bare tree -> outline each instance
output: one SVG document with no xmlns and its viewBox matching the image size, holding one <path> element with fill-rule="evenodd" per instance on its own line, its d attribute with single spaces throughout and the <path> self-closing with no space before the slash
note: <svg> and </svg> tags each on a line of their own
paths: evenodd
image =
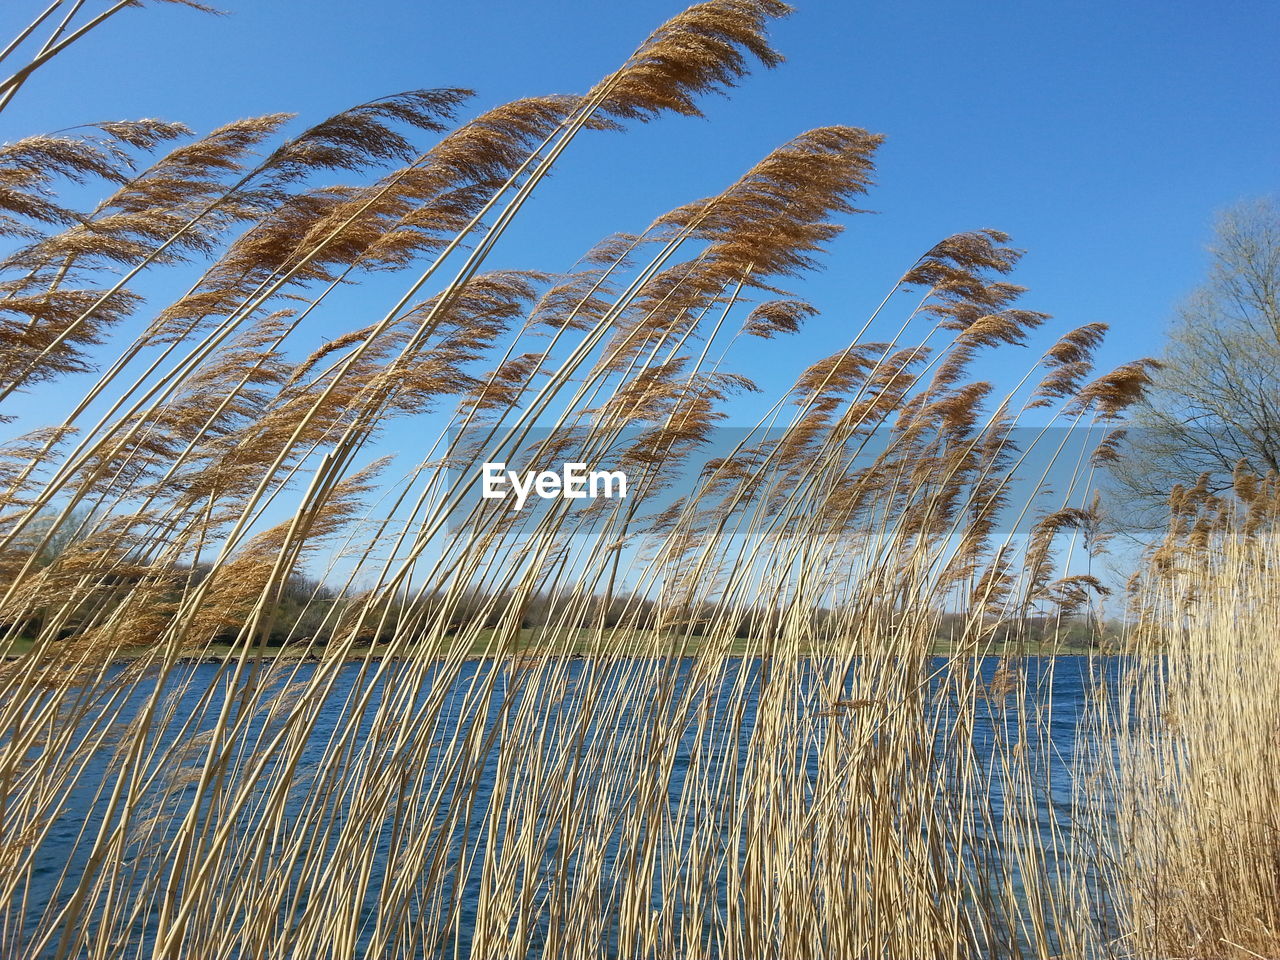
<svg viewBox="0 0 1280 960">
<path fill-rule="evenodd" d="M 1207 280 L 1181 306 L 1170 332 L 1167 346 L 1146 399 L 1133 411 L 1128 453 L 1114 467 L 1122 497 L 1131 501 L 1132 509 L 1124 511 L 1127 525 L 1150 528 L 1163 524 L 1168 496 L 1175 484 L 1193 485 L 1202 474 L 1209 474 L 1211 491 L 1229 490 L 1237 463 L 1259 476 L 1280 469 L 1280 202 L 1269 196 L 1239 203 L 1219 215 L 1210 249 L 1212 264 Z"/>
</svg>

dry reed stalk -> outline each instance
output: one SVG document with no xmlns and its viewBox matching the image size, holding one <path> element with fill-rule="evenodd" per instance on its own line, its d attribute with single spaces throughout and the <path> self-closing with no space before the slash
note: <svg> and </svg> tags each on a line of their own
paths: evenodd
<svg viewBox="0 0 1280 960">
<path fill-rule="evenodd" d="M 1273 534 L 1244 535 L 1235 519 L 1221 527 L 1206 551 L 1182 541 L 1182 560 L 1173 568 L 1156 559 L 1138 596 L 1138 627 L 1131 639 L 1129 669 L 1111 680 L 1098 712 L 1099 731 L 1115 744 L 1090 766 L 1100 786 L 1094 797 L 1094 817 L 1104 824 L 1105 900 L 1124 956 L 1250 957 L 1275 955 L 1280 938 L 1277 914 L 1276 734 L 1275 589 L 1276 540 Z"/>
</svg>

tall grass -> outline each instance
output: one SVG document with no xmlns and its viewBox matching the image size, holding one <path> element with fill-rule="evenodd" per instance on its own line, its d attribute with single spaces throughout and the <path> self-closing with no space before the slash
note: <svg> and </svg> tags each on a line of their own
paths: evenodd
<svg viewBox="0 0 1280 960">
<path fill-rule="evenodd" d="M 410 91 L 360 105 L 293 135 L 284 115 L 240 120 L 204 136 L 161 121 L 120 122 L 0 146 L 0 228 L 12 243 L 0 267 L 0 395 L 10 402 L 86 385 L 64 419 L 11 440 L 0 463 L 0 643 L 14 652 L 0 679 L 0 881 L 7 904 L 0 955 L 16 957 L 840 957 L 1081 957 L 1130 949 L 1091 913 L 1142 931 L 1163 895 L 1096 911 L 1098 851 L 1108 843 L 1117 891 L 1139 891 L 1171 812 L 1115 834 L 1101 805 L 1090 844 L 1079 843 L 1047 799 L 1058 786 L 1045 675 L 1008 656 L 993 677 L 986 660 L 1002 627 L 1036 612 L 1075 616 L 1105 587 L 1062 566 L 1064 540 L 1099 547 L 1099 508 L 1084 495 L 1118 438 L 1055 471 L 1056 503 L 1014 494 L 1028 457 L 1010 431 L 1032 409 L 1054 462 L 1055 426 L 1111 425 L 1147 382 L 1145 362 L 1097 375 L 1089 360 L 1105 329 L 1096 323 L 1063 334 L 1004 395 L 970 373 L 984 351 L 1017 349 L 1048 317 L 1020 306 L 1009 237 L 989 228 L 945 238 L 906 269 L 840 351 L 810 365 L 728 455 L 703 463 L 697 454 L 753 383 L 730 365 L 756 341 L 797 334 L 816 311 L 780 286 L 810 269 L 871 186 L 879 135 L 844 126 L 807 131 L 779 147 L 714 196 L 682 205 L 640 231 L 606 237 L 563 273 L 486 269 L 487 258 L 540 182 L 580 135 L 604 135 L 667 113 L 697 114 L 699 99 L 778 59 L 766 30 L 788 8 L 774 0 L 710 0 L 673 17 L 586 94 L 521 99 L 465 119 L 467 90 Z M 579 461 L 628 471 L 628 498 L 525 512 L 470 496 L 479 465 L 500 455 L 538 464 Z M 327 341 L 314 331 L 346 287 L 377 271 L 403 276 L 401 293 Z M 74 27 L 75 5 L 0 91 L 6 102 Z M 1155 775 L 1154 731 L 1120 743 L 1127 764 Z M 408 462 L 378 458 L 390 427 L 422 439 Z M 155 273 L 188 284 L 172 303 L 142 297 Z M 63 205 L 67 184 L 103 188 L 91 209 Z M 5 55 L 33 49 L 48 12 Z M 943 658 L 934 639 L 962 611 Z M 1208 810 L 1187 828 L 1212 835 Z M 1015 542 L 1011 512 L 1033 531 Z"/>
<path fill-rule="evenodd" d="M 1280 599 L 1276 594 L 1275 478 L 1253 478 L 1240 467 L 1236 475 L 1238 498 L 1209 492 L 1206 477 L 1187 490 L 1175 490 L 1173 530 L 1134 587 L 1141 617 L 1131 639 L 1132 665 L 1097 703 L 1098 730 L 1109 746 L 1093 758 L 1094 814 L 1112 827 L 1094 833 L 1104 839 L 1099 858 L 1106 909 L 1133 955 L 1237 959 L 1276 955 L 1280 947 L 1280 917 L 1277 912 L 1280 877 L 1280 825 L 1277 821 L 1278 690 L 1275 640 Z"/>
</svg>

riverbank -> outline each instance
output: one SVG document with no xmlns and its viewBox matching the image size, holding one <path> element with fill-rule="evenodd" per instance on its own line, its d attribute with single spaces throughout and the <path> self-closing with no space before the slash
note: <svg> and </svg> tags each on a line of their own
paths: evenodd
<svg viewBox="0 0 1280 960">
<path fill-rule="evenodd" d="M 540 629 L 524 629 L 517 643 L 515 656 L 532 658 L 552 656 L 586 659 L 598 656 L 607 650 L 611 655 L 652 656 L 656 653 L 655 639 L 646 632 L 631 631 L 629 636 L 621 637 L 612 632 L 604 639 L 597 631 L 576 630 L 571 637 L 544 638 Z M 267 659 L 286 661 L 322 661 L 337 657 L 350 662 L 393 657 L 404 659 L 419 657 L 441 659 L 449 649 L 450 639 L 444 638 L 440 642 L 412 647 L 388 644 L 357 645 L 340 654 L 326 645 L 296 644 L 260 647 L 255 654 Z M 980 651 L 981 656 L 1078 656 L 1108 652 L 1081 644 L 1051 640 L 1014 643 L 993 642 Z M 179 658 L 184 661 L 221 663 L 237 656 L 242 652 L 231 644 L 216 644 L 194 647 Z M 494 630 L 486 629 L 478 632 L 465 655 L 464 660 L 495 660 Z M 34 642 L 31 638 L 17 638 L 9 643 L 0 656 L 5 661 L 18 661 L 32 650 Z M 113 662 L 130 663 L 149 655 L 150 648 L 140 645 L 118 649 L 110 658 Z M 672 635 L 666 652 L 691 657 L 705 650 L 700 642 L 683 642 Z M 731 656 L 760 655 L 759 645 L 736 639 L 726 652 Z M 928 651 L 933 656 L 946 657 L 957 655 L 957 647 L 947 640 L 936 640 Z M 821 648 L 816 645 L 809 653 L 820 656 Z"/>
</svg>

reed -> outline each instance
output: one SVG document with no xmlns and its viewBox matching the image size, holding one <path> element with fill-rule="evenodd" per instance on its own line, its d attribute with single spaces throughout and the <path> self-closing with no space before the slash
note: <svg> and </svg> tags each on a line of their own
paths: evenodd
<svg viewBox="0 0 1280 960">
<path fill-rule="evenodd" d="M 700 99 L 780 60 L 766 33 L 789 8 L 775 0 L 707 0 L 672 18 L 586 94 L 524 98 L 465 119 L 467 90 L 410 91 L 360 105 L 291 135 L 289 116 L 250 117 L 203 136 L 157 121 L 105 124 L 0 146 L 0 230 L 11 243 L 0 264 L 0 399 L 89 384 L 67 418 L 12 439 L 0 453 L 0 643 L 12 652 L 0 676 L 0 885 L 9 908 L 0 931 L 2 957 L 825 957 L 936 958 L 1128 955 L 1094 911 L 1099 849 L 1149 850 L 1142 830 L 1115 833 L 1100 806 L 1086 843 L 1045 801 L 1066 774 L 1053 753 L 1048 683 L 995 636 L 1035 612 L 1070 618 L 1106 588 L 1061 562 L 1066 536 L 1100 551 L 1100 507 L 1086 498 L 1096 460 L 1051 451 L 1060 503 L 1015 501 L 1014 478 L 1028 461 L 1010 431 L 1028 409 L 1041 412 L 1030 446 L 1053 444 L 1055 426 L 1110 425 L 1140 393 L 1150 367 L 1141 361 L 1095 377 L 1099 323 L 1066 333 L 1005 393 L 968 373 L 982 351 L 1019 349 L 1049 317 L 1021 307 L 1010 238 L 990 228 L 946 238 L 909 265 L 843 349 L 804 370 L 726 457 L 698 458 L 752 382 L 731 365 L 758 340 L 799 334 L 817 311 L 780 286 L 812 269 L 871 187 L 879 135 L 847 126 L 809 130 L 777 148 L 716 195 L 684 204 L 637 232 L 608 236 L 561 273 L 488 269 L 487 258 L 540 182 L 579 136 L 609 135 L 663 114 L 698 114 Z M 561 462 L 607 463 L 632 478 L 627 499 L 522 512 L 469 495 L 481 463 L 503 455 L 522 468 Z M 376 270 L 404 277 L 399 295 L 327 342 L 312 332 L 346 287 Z M 78 31 L 76 5 L 4 85 L 0 107 Z M 379 456 L 388 429 L 426 438 L 408 459 Z M 162 305 L 144 298 L 152 275 L 180 278 L 186 292 Z M 1149 898 L 1109 913 L 1128 930 L 1148 930 Z M 102 189 L 92 209 L 59 199 L 68 184 Z M 56 2 L 4 54 L 31 51 Z M 1026 545 L 1004 532 L 1010 511 L 1034 524 Z M 933 643 L 947 615 L 957 627 L 942 658 Z M 993 677 L 982 655 L 1006 653 Z"/>
<path fill-rule="evenodd" d="M 1174 492 L 1174 521 L 1169 535 L 1133 587 L 1138 618 L 1130 640 L 1131 666 L 1108 685 L 1107 696 L 1097 698 L 1097 731 L 1113 746 L 1093 762 L 1095 818 L 1111 823 L 1101 852 L 1103 903 L 1116 928 L 1124 931 L 1133 955 L 1241 958 L 1275 955 L 1280 941 L 1276 910 L 1278 841 L 1276 814 L 1275 565 L 1275 477 L 1253 477 L 1239 467 L 1235 492 L 1212 495 L 1204 481 Z"/>
</svg>

